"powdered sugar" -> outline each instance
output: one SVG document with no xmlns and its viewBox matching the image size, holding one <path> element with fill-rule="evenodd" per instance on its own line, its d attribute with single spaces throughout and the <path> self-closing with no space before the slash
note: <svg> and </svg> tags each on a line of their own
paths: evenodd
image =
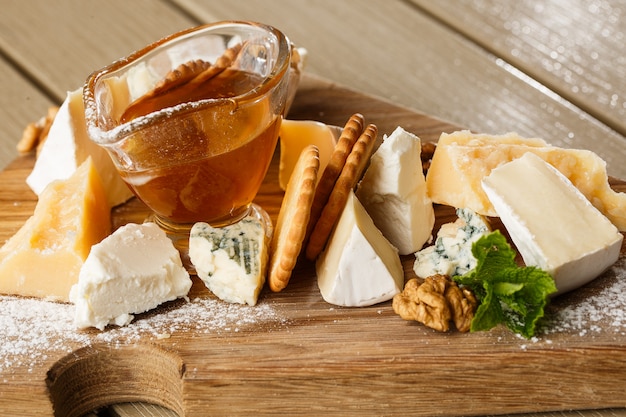
<svg viewBox="0 0 626 417">
<path fill-rule="evenodd" d="M 570 332 L 584 337 L 602 332 L 618 335 L 626 335 L 626 256 L 621 256 L 619 260 L 606 272 L 602 278 L 604 285 L 579 300 L 558 306 L 552 315 L 548 317 L 547 324 L 543 330 L 544 334 L 551 334 L 565 332 Z"/>
<path fill-rule="evenodd" d="M 263 323 L 285 323 L 269 303 L 261 303 L 253 307 L 227 303 L 211 298 L 196 298 L 188 302 L 180 300 L 138 317 L 126 327 L 109 327 L 104 332 L 76 330 L 73 323 L 74 305 L 8 296 L 0 296 L 0 374 L 8 374 L 17 367 L 25 367 L 30 373 L 51 354 L 58 357 L 84 346 L 99 342 L 118 343 L 130 343 L 143 339 L 163 339 L 184 331 L 199 333 L 224 332 L 236 332 L 247 326 Z"/>
<path fill-rule="evenodd" d="M 74 309 L 73 305 L 7 296 L 0 296 L 0 380 L 8 378 L 14 368 L 23 368 L 31 372 L 52 356 L 58 358 L 81 347 L 97 343 L 131 343 L 141 340 L 158 340 L 173 337 L 180 332 L 191 332 L 195 334 L 222 333 L 235 333 L 253 328 L 284 325 L 289 320 L 277 312 L 269 301 L 263 300 L 254 307 L 228 303 L 208 297 L 198 297 L 187 302 L 179 300 L 137 317 L 130 325 L 123 327 L 109 327 L 103 333 L 95 330 L 79 331 L 74 328 L 73 319 Z M 538 336 L 530 340 L 520 338 L 520 348 L 525 349 L 534 344 L 557 345 L 556 339 L 569 341 L 573 338 L 588 338 L 603 335 L 613 335 L 621 341 L 626 334 L 626 257 L 622 256 L 596 283 L 595 287 L 581 290 L 582 297 L 575 293 L 559 297 L 550 308 Z"/>
</svg>

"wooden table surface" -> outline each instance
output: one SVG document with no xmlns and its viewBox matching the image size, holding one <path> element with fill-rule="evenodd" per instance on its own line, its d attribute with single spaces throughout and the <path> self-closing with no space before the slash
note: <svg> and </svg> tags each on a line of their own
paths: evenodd
<svg viewBox="0 0 626 417">
<path fill-rule="evenodd" d="M 43 116 L 49 106 L 62 102 L 66 91 L 80 87 L 89 73 L 167 34 L 202 23 L 228 19 L 249 19 L 271 24 L 283 30 L 295 43 L 309 50 L 308 72 L 364 93 L 372 94 L 478 132 L 497 133 L 516 131 L 522 135 L 540 137 L 557 146 L 591 149 L 607 161 L 609 174 L 626 180 L 626 70 L 626 0 L 482 0 L 431 1 L 427 0 L 346 1 L 328 0 L 306 1 L 250 0 L 240 1 L 218 0 L 117 0 L 102 2 L 75 0 L 44 1 L 3 0 L 0 5 L 0 168 L 17 157 L 16 144 L 26 124 Z M 140 416 L 169 415 L 167 411 L 144 404 L 117 405 L 99 415 Z M 602 410 L 547 413 L 542 416 L 626 416 L 624 410 Z"/>
</svg>

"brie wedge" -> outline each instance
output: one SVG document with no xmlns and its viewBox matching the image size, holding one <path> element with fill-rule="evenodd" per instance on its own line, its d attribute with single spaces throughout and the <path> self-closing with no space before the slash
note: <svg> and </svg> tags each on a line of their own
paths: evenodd
<svg viewBox="0 0 626 417">
<path fill-rule="evenodd" d="M 550 273 L 554 278 L 559 294 L 575 289 L 594 279 L 618 259 L 620 252 L 623 236 L 611 222 L 585 198 L 583 194 L 561 173 L 533 153 L 527 153 L 521 157 L 492 170 L 490 175 L 483 179 L 482 186 L 527 265 L 536 266 Z"/>
<path fill-rule="evenodd" d="M 347 203 L 325 249 L 316 262 L 318 284 L 322 297 L 329 303 L 342 306 L 368 306 L 389 300 L 403 289 L 404 281 L 404 271 L 396 248 L 391 245 L 377 228 L 355 195 L 351 192 Z"/>
<path fill-rule="evenodd" d="M 131 223 L 121 227 L 98 244 L 94 245 L 80 271 L 78 282 L 70 289 L 70 301 L 75 304 L 75 324 L 77 328 L 95 327 L 102 330 L 109 324 L 124 326 L 132 321 L 133 315 L 150 310 L 167 301 L 187 296 L 192 284 L 189 274 L 183 266 L 180 255 L 164 232 L 154 223 L 135 224 Z"/>
<path fill-rule="evenodd" d="M 131 191 L 121 178 L 106 150 L 90 140 L 87 133 L 82 95 L 82 88 L 69 93 L 60 108 L 50 128 L 48 136 L 42 147 L 32 171 L 26 181 L 29 186 L 38 196 L 50 182 L 59 179 L 68 179 L 87 158 L 90 156 L 101 178 L 106 194 L 109 206 L 113 207 L 125 202 L 133 196 Z"/>
<path fill-rule="evenodd" d="M 426 192 L 426 185 L 421 163 L 421 139 L 398 126 L 390 136 L 386 136 L 378 149 L 371 157 L 370 164 L 359 185 L 356 194 L 377 227 L 383 234 L 399 251 L 401 255 L 411 254 L 421 249 L 426 242 L 430 240 L 435 218 L 433 206 Z"/>
</svg>

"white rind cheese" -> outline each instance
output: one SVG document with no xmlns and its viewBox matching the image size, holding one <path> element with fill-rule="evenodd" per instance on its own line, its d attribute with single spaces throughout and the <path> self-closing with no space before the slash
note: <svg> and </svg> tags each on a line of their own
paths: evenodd
<svg viewBox="0 0 626 417">
<path fill-rule="evenodd" d="M 39 196 L 48 184 L 55 180 L 69 178 L 87 158 L 90 156 L 102 180 L 109 205 L 113 208 L 134 196 L 117 171 L 107 151 L 89 139 L 86 127 L 84 106 L 82 96 L 82 88 L 68 93 L 66 99 L 60 107 L 50 128 L 48 136 L 42 147 L 32 171 L 26 181 L 30 188 Z"/>
<path fill-rule="evenodd" d="M 351 193 L 347 203 L 325 249 L 316 262 L 318 284 L 322 297 L 329 303 L 341 306 L 368 306 L 389 300 L 403 289 L 404 281 L 404 271 L 396 248 L 391 245 L 377 228 L 355 195 Z"/>
<path fill-rule="evenodd" d="M 451 277 L 464 274 L 475 268 L 477 262 L 471 251 L 473 243 L 492 230 L 486 218 L 468 209 L 456 209 L 458 218 L 455 222 L 442 225 L 438 233 L 434 245 L 425 248 L 415 254 L 414 271 L 418 277 L 425 278 L 437 274 L 447 275 Z"/>
<path fill-rule="evenodd" d="M 81 269 L 77 283 L 70 290 L 70 301 L 75 304 L 75 324 L 77 328 L 95 327 L 102 330 L 109 324 L 124 326 L 132 321 L 133 315 L 150 310 L 165 302 L 186 296 L 191 288 L 192 282 L 188 273 L 182 265 L 180 255 L 163 231 L 155 223 L 131 224 L 122 227 L 93 247 Z"/>
<path fill-rule="evenodd" d="M 376 225 L 387 239 L 398 249 L 401 255 L 411 254 L 421 249 L 426 242 L 430 240 L 435 220 L 433 205 L 426 192 L 426 185 L 421 163 L 421 139 L 398 126 L 390 136 L 386 137 L 381 145 L 371 158 L 370 164 L 358 188 L 356 194 Z"/>
<path fill-rule="evenodd" d="M 482 182 L 482 186 L 527 265 L 537 266 L 553 275 L 559 294 L 579 287 L 594 279 L 619 258 L 623 236 L 611 222 L 585 198 L 583 194 L 560 172 L 537 156 L 530 152 L 520 158 L 494 169 Z"/>
<path fill-rule="evenodd" d="M 234 224 L 220 228 L 213 228 L 209 224 L 201 222 L 194 225 L 190 233 L 189 248 L 190 259 L 196 270 L 197 274 L 202 280 L 210 291 L 222 300 L 233 303 L 255 305 L 265 281 L 266 269 L 268 257 L 268 249 L 266 233 L 263 223 L 257 217 L 249 216 Z"/>
</svg>

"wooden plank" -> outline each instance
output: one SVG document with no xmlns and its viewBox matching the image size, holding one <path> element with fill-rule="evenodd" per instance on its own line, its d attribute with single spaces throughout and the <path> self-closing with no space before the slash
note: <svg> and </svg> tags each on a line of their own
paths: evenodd
<svg viewBox="0 0 626 417">
<path fill-rule="evenodd" d="M 424 0 L 413 0 L 413 2 L 463 35 L 554 91 L 621 134 L 626 136 L 626 45 L 624 41 L 626 35 L 625 0 L 606 2 L 597 0 L 573 3 L 567 0 L 551 1 L 529 0 L 510 2 L 503 2 L 495 0 L 440 2 Z"/>
<path fill-rule="evenodd" d="M 79 410 L 87 404 L 93 409 L 109 404 L 142 401 L 165 406 L 187 417 L 215 414 L 298 415 L 337 413 L 344 415 L 382 414 L 401 415 L 476 415 L 626 406 L 626 342 L 624 328 L 612 322 L 609 310 L 598 313 L 597 321 L 581 325 L 576 317 L 553 323 L 533 340 L 524 340 L 502 328 L 480 333 L 437 333 L 417 324 L 406 323 L 393 313 L 389 302 L 366 308 L 338 308 L 324 302 L 318 292 L 313 264 L 301 261 L 287 289 L 280 293 L 263 292 L 259 304 L 251 309 L 218 302 L 199 314 L 184 311 L 188 303 L 176 302 L 136 318 L 136 322 L 122 330 L 110 328 L 105 332 L 64 330 L 55 334 L 46 329 L 46 338 L 25 332 L 22 357 L 1 361 L 15 366 L 1 368 L 0 413 L 4 415 L 52 415 L 48 401 L 63 399 L 63 410 Z M 446 122 L 348 90 L 308 76 L 300 89 L 293 108 L 294 119 L 318 118 L 337 125 L 359 110 L 384 133 L 401 124 L 427 140 L 437 139 L 438 132 L 458 129 Z M 554 301 L 549 316 L 598 295 L 604 288 L 613 288 L 623 271 L 621 264 L 587 286 Z M 257 200 L 275 218 L 281 195 L 276 183 L 276 160 Z M 20 158 L 0 175 L 0 181 L 18 192 L 34 158 Z M 145 216 L 145 208 L 135 200 L 115 211 L 116 225 Z M 26 190 L 21 196 L 0 198 L 0 226 L 15 209 L 16 203 L 33 204 Z M 38 327 L 50 320 L 65 320 L 58 311 L 72 311 L 47 303 L 37 305 L 41 312 Z M 197 280 L 189 299 L 211 301 L 212 297 Z M 439 223 L 453 219 L 453 211 L 438 206 L 437 213 Z M 611 309 L 618 311 L 626 308 L 622 299 L 613 294 Z M 28 340 L 36 340 L 41 352 L 28 352 Z M 404 258 L 405 271 L 410 274 L 412 262 L 411 256 Z M 626 191 L 626 182 L 614 181 L 615 188 Z M 27 213 L 21 210 L 18 217 L 25 218 Z M 53 394 L 49 398 L 45 381 Z"/>
<path fill-rule="evenodd" d="M 80 88 L 90 73 L 166 35 L 191 26 L 196 23 L 165 2 L 149 0 L 128 1 L 118 0 L 103 2 L 86 2 L 78 0 L 68 0 L 56 2 L 37 1 L 33 2 L 10 1 L 3 4 L 3 10 L 0 16 L 0 49 L 26 71 L 59 102 L 65 98 L 66 91 Z"/>
<path fill-rule="evenodd" d="M 2 94 L 0 94 L 0 136 L 0 170 L 17 156 L 16 145 L 19 140 L 26 125 L 37 120 L 46 114 L 48 107 L 55 104 L 20 74 L 16 70 L 9 62 L 0 59 L 0 76 L 2 88 Z"/>
<path fill-rule="evenodd" d="M 310 51 L 308 71 L 359 91 L 385 98 L 399 104 L 413 108 L 480 132 L 497 133 L 516 131 L 525 136 L 539 136 L 558 146 L 591 149 L 608 161 L 610 174 L 626 179 L 626 139 L 622 136 L 552 92 L 536 81 L 525 76 L 498 57 L 490 54 L 454 31 L 438 23 L 413 5 L 403 1 L 370 2 L 308 1 L 250 0 L 243 2 L 207 2 L 196 0 L 175 0 L 191 14 L 203 21 L 219 19 L 249 19 L 262 21 L 279 27 L 291 37 L 293 41 Z M 454 8 L 455 2 L 433 2 Z"/>
</svg>

